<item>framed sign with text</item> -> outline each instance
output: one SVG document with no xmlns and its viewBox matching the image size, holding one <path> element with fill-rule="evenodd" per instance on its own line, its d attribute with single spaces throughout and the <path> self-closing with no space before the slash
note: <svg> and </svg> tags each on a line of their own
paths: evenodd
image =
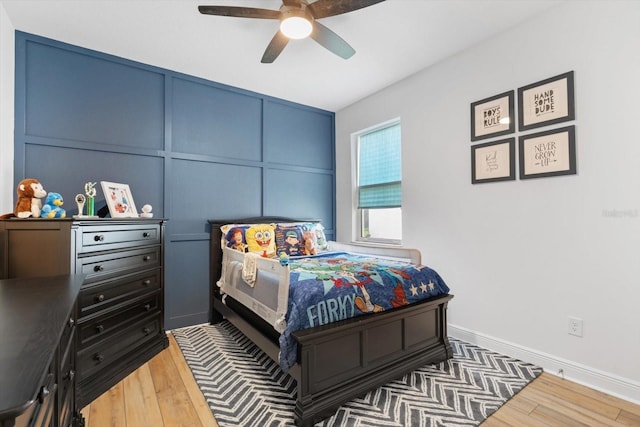
<svg viewBox="0 0 640 427">
<path fill-rule="evenodd" d="M 519 88 L 518 92 L 519 130 L 522 131 L 576 119 L 575 118 L 574 95 L 574 72 L 572 71 L 541 81 Z"/>
<path fill-rule="evenodd" d="M 503 140 L 475 145 L 471 147 L 472 184 L 500 181 L 515 180 L 515 138 L 509 138 Z"/>
<path fill-rule="evenodd" d="M 519 161 L 520 179 L 524 179 L 564 175 L 577 174 L 576 163 L 575 126 L 565 127 L 519 137 Z"/>
<path fill-rule="evenodd" d="M 515 132 L 514 101 L 514 92 L 513 90 L 475 102 L 471 104 L 471 141 L 475 141 L 509 134 Z"/>
</svg>

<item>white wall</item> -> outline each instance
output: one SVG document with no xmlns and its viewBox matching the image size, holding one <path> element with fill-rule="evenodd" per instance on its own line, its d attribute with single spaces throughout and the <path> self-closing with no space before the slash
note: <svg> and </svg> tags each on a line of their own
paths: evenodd
<svg viewBox="0 0 640 427">
<path fill-rule="evenodd" d="M 13 183 L 13 163 L 14 145 L 13 140 L 14 118 L 14 28 L 10 21 L 2 3 L 0 3 L 0 214 L 12 212 L 14 192 Z"/>
<path fill-rule="evenodd" d="M 554 374 L 561 368 L 567 377 L 640 403 L 640 203 L 640 24 L 640 1 L 572 1 L 559 6 L 529 22 L 440 63 L 336 113 L 337 214 L 338 240 L 349 240 L 352 235 L 350 134 L 394 117 L 401 117 L 403 145 L 403 230 L 405 246 L 422 249 L 424 262 L 441 273 L 456 296 L 450 304 L 450 334 L 541 365 Z M 575 70 L 577 175 L 472 185 L 470 167 L 470 103 L 556 75 Z M 579 338 L 568 334 L 568 315 L 584 319 L 584 336 Z M 447 42 L 442 40 L 424 40 L 426 44 Z"/>
</svg>

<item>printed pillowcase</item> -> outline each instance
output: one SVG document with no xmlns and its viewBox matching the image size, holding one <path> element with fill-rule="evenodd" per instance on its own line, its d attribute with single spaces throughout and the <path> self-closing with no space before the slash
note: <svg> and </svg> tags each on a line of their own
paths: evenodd
<svg viewBox="0 0 640 427">
<path fill-rule="evenodd" d="M 323 224 L 319 223 L 309 223 L 309 231 L 314 235 L 315 239 L 316 250 L 319 252 L 323 252 L 328 250 L 328 244 L 324 230 Z"/>
<path fill-rule="evenodd" d="M 274 257 L 283 254 L 290 256 L 308 256 L 327 251 L 328 245 L 323 226 L 319 223 L 283 223 L 281 224 L 228 224 L 221 226 L 222 236 L 222 245 L 244 253 L 248 252 L 257 253 L 264 257 Z"/>
<path fill-rule="evenodd" d="M 277 224 L 276 229 L 276 233 L 277 255 L 285 254 L 289 256 L 310 256 L 327 250 L 327 242 L 323 226 L 319 223 L 288 223 L 284 224 Z"/>
<path fill-rule="evenodd" d="M 275 234 L 276 238 L 277 256 L 279 257 L 284 254 L 288 256 L 297 256 L 304 255 L 303 248 L 303 235 L 302 226 L 298 224 L 277 224 Z"/>
<path fill-rule="evenodd" d="M 259 253 L 263 257 L 274 257 L 276 253 L 275 228 L 274 224 L 225 224 L 221 228 L 223 238 L 222 244 L 230 248 L 243 252 Z"/>
<path fill-rule="evenodd" d="M 250 226 L 245 224 L 227 224 L 220 227 L 222 234 L 222 240 L 221 245 L 241 252 L 247 252 L 248 248 L 246 242 L 245 235 L 246 229 Z"/>
</svg>

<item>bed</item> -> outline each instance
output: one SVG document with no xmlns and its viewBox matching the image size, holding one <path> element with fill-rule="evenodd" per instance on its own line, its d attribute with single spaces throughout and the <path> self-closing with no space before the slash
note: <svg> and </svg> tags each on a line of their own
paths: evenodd
<svg viewBox="0 0 640 427">
<path fill-rule="evenodd" d="M 294 361 L 287 365 L 288 373 L 297 381 L 297 397 L 294 416 L 296 425 L 309 426 L 331 415 L 344 403 L 426 364 L 440 362 L 451 357 L 452 353 L 447 334 L 446 308 L 453 295 L 445 293 L 395 308 L 290 332 L 296 347 Z M 280 361 L 283 327 L 279 327 L 281 313 L 264 314 L 258 307 L 253 307 L 239 295 L 236 299 L 226 292 L 221 292 L 218 282 L 225 275 L 231 253 L 223 244 L 222 226 L 228 224 L 286 224 L 318 221 L 280 217 L 256 217 L 239 219 L 210 220 L 211 231 L 210 250 L 210 320 L 212 324 L 227 319 L 275 361 Z M 374 256 L 389 260 L 400 259 L 420 264 L 420 253 L 416 250 L 370 247 L 327 242 L 328 252 L 350 253 L 360 256 Z M 287 278 L 298 258 L 293 256 L 289 262 L 280 263 L 277 259 L 265 264 L 258 262 L 258 271 L 268 265 L 271 277 Z M 286 297 L 281 290 L 279 298 Z"/>
</svg>

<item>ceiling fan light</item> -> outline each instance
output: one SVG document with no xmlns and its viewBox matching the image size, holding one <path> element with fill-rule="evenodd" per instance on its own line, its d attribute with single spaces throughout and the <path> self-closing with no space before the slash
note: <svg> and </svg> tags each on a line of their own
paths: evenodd
<svg viewBox="0 0 640 427">
<path fill-rule="evenodd" d="M 292 39 L 302 39 L 307 37 L 311 34 L 312 30 L 312 25 L 310 21 L 303 17 L 297 16 L 292 16 L 282 20 L 280 26 L 280 31 L 286 36 Z"/>
</svg>

